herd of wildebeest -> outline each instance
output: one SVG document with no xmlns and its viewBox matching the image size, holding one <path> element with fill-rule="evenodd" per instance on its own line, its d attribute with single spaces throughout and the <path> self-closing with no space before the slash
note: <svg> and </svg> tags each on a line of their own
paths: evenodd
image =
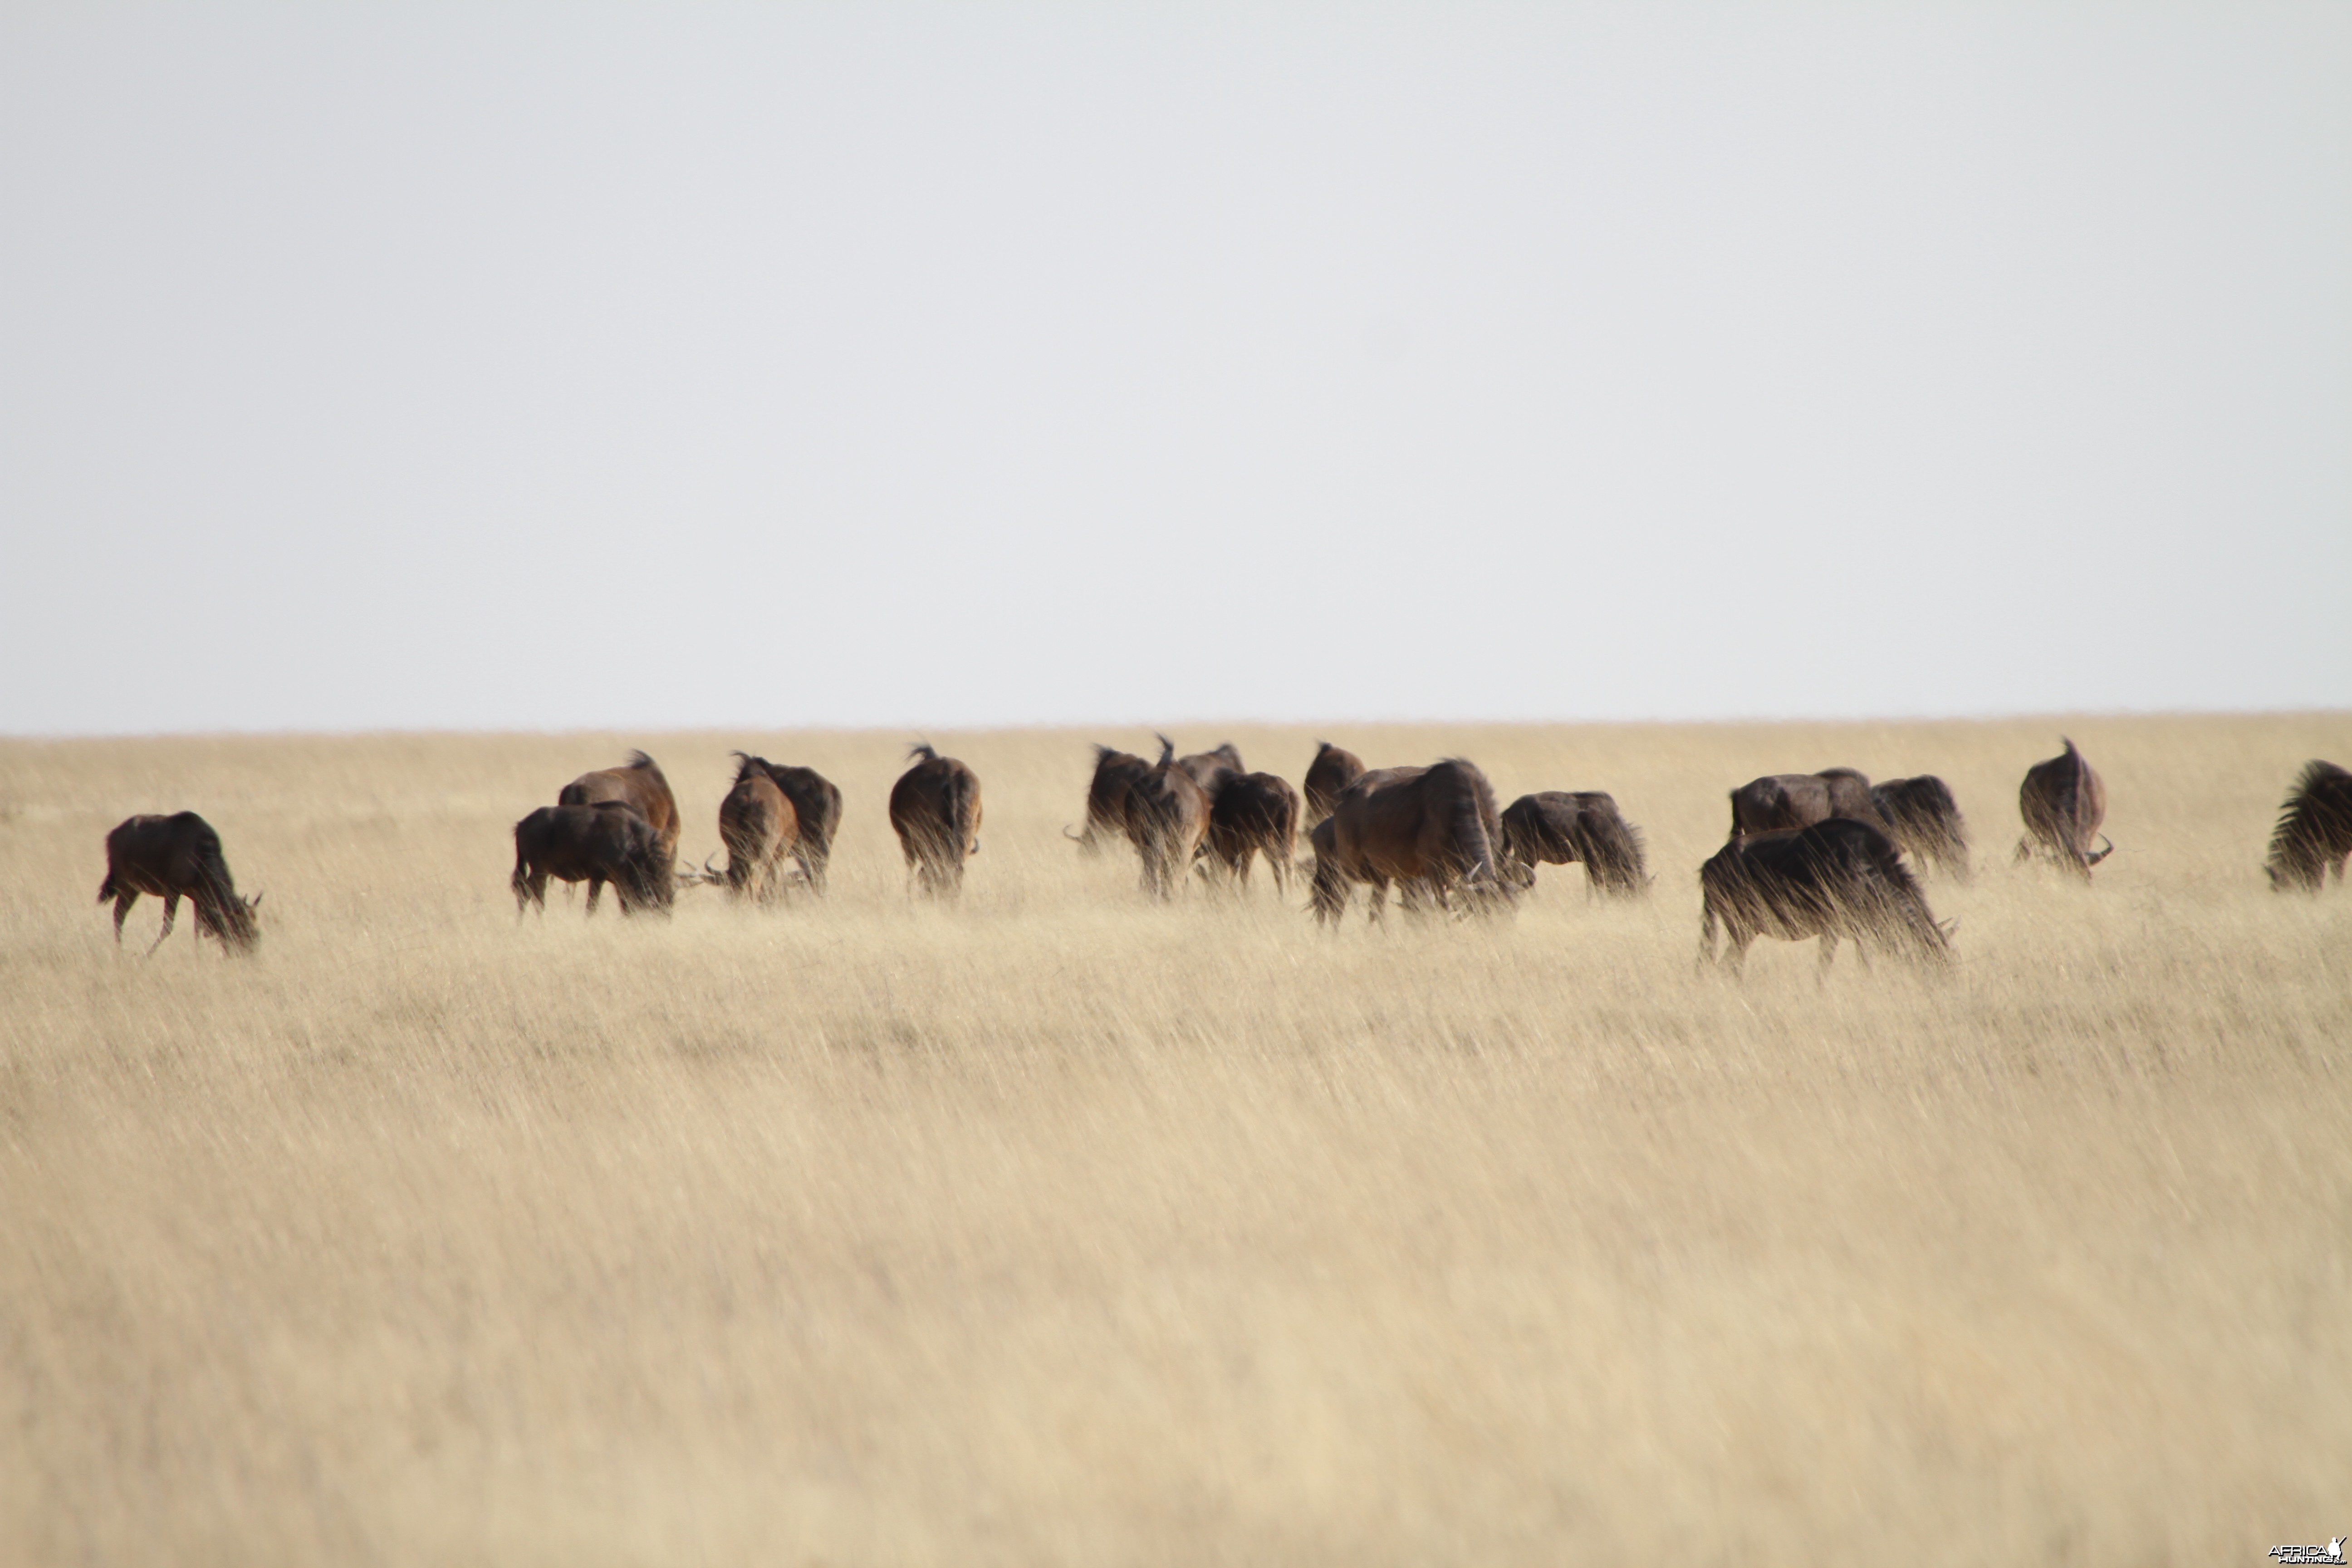
<svg viewBox="0 0 2352 1568">
<path fill-rule="evenodd" d="M 1168 900 L 1195 875 L 1223 889 L 1246 889 L 1257 858 L 1286 897 L 1301 829 L 1311 846 L 1310 907 L 1318 921 L 1337 925 L 1360 884 L 1378 922 L 1393 886 L 1406 910 L 1477 915 L 1506 911 L 1534 883 L 1537 866 L 1582 863 L 1592 896 L 1642 897 L 1651 885 L 1642 836 L 1603 791 L 1530 793 L 1500 810 L 1485 773 L 1465 758 L 1375 770 L 1348 751 L 1322 742 L 1298 789 L 1278 774 L 1247 771 L 1232 743 L 1182 757 L 1163 735 L 1157 761 L 1097 745 L 1080 831 L 1066 833 L 1090 857 L 1124 839 L 1139 858 L 1145 893 Z M 1932 774 L 1874 784 L 1853 768 L 1759 777 L 1730 792 L 1730 837 L 1702 867 L 1701 961 L 1738 970 L 1756 939 L 1818 940 L 1824 972 L 1843 938 L 1868 959 L 1873 951 L 1936 963 L 1950 958 L 1950 929 L 1934 920 L 1913 866 L 1964 879 L 1970 874 L 1966 824 L 1949 787 Z M 717 815 L 726 867 L 678 868 L 681 814 L 661 769 L 641 751 L 624 764 L 583 774 L 515 825 L 511 888 L 519 910 L 543 907 L 547 879 L 588 883 L 588 914 L 609 882 L 624 912 L 668 910 L 681 887 L 712 884 L 745 900 L 773 902 L 793 888 L 821 897 L 844 805 L 840 789 L 813 770 L 744 753 Z M 171 933 L 181 897 L 192 900 L 200 931 L 238 953 L 257 945 L 257 903 L 237 896 L 216 831 L 195 813 L 132 816 L 110 832 L 100 903 L 112 899 L 115 936 L 141 893 L 164 900 L 161 942 Z M 913 896 L 954 898 L 981 840 L 982 787 L 971 767 L 919 743 L 887 800 Z M 2040 852 L 2087 879 L 2113 847 L 2100 833 L 2106 796 L 2101 777 L 2069 739 L 2061 754 L 2030 767 L 2021 786 L 2019 860 Z M 2352 858 L 2352 771 L 2315 759 L 2292 784 L 2270 841 L 2266 869 L 2273 889 L 2316 891 Z"/>
</svg>

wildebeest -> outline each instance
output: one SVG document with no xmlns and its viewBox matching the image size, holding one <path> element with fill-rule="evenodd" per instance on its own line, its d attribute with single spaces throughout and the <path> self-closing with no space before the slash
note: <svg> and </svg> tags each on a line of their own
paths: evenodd
<svg viewBox="0 0 2352 1568">
<path fill-rule="evenodd" d="M 1536 864 L 1585 864 L 1588 889 L 1613 898 L 1645 894 L 1649 885 L 1640 832 L 1623 820 L 1612 795 L 1604 792 L 1550 792 L 1525 795 L 1500 814 L 1500 852 L 1507 872 L 1523 887 L 1531 886 Z"/>
<path fill-rule="evenodd" d="M 682 825 L 675 798 L 660 769 L 646 752 L 635 750 L 625 765 L 585 773 L 559 791 L 558 805 L 592 805 L 607 800 L 626 803 L 656 830 L 665 859 L 674 858 Z"/>
<path fill-rule="evenodd" d="M 1098 855 L 1106 839 L 1126 835 L 1126 797 L 1135 780 L 1150 771 L 1152 764 L 1137 755 L 1097 744 L 1096 767 L 1089 784 L 1084 830 L 1075 835 L 1064 830 L 1088 856 Z"/>
<path fill-rule="evenodd" d="M 1310 828 L 1329 816 L 1339 795 L 1369 770 L 1356 754 L 1326 742 L 1318 741 L 1317 752 L 1305 776 L 1303 792 L 1306 817 L 1303 825 Z"/>
<path fill-rule="evenodd" d="M 783 891 L 782 861 L 802 835 L 795 806 L 772 779 L 763 761 L 738 751 L 738 776 L 719 807 L 719 830 L 730 861 L 719 880 L 733 894 L 771 901 Z"/>
<path fill-rule="evenodd" d="M 1211 859 L 1246 889 L 1254 855 L 1264 854 L 1280 892 L 1287 895 L 1289 875 L 1295 853 L 1299 801 L 1297 793 L 1286 778 L 1265 773 L 1233 774 L 1224 778 L 1210 806 L 1206 842 Z"/>
<path fill-rule="evenodd" d="M 1871 788 L 1870 798 L 1897 845 L 1919 861 L 1931 863 L 1966 883 L 1971 874 L 1965 821 L 1949 787 L 1935 774 L 1887 780 Z"/>
<path fill-rule="evenodd" d="M 1884 828 L 1885 824 L 1872 800 L 1869 779 L 1855 769 L 1838 767 L 1809 774 L 1763 775 L 1731 792 L 1731 837 L 1797 828 L 1833 817 L 1858 819 Z"/>
<path fill-rule="evenodd" d="M 1401 883 L 1408 909 L 1424 901 L 1481 913 L 1506 908 L 1517 891 L 1500 873 L 1497 847 L 1501 825 L 1491 785 L 1474 763 L 1452 757 L 1432 766 L 1367 771 L 1339 794 L 1330 816 L 1309 836 L 1316 856 L 1312 884 L 1313 906 L 1319 921 L 1336 922 L 1342 917 L 1355 882 L 1370 886 L 1370 919 L 1382 921 L 1389 886 Z"/>
<path fill-rule="evenodd" d="M 1131 782 L 1126 796 L 1125 828 L 1140 858 L 1143 889 L 1162 900 L 1173 897 L 1205 839 L 1210 822 L 1211 798 L 1174 754 L 1172 742 L 1160 735 L 1161 752 L 1158 763 Z"/>
<path fill-rule="evenodd" d="M 1949 959 L 1949 936 L 1935 921 L 1916 881 L 1901 861 L 1899 848 L 1883 830 L 1858 818 L 1831 817 L 1801 828 L 1740 837 L 1725 845 L 1701 869 L 1703 902 L 1700 963 L 1719 962 L 1715 948 L 1718 921 L 1726 936 L 1722 959 L 1736 974 L 1741 972 L 1747 949 L 1760 935 L 1793 942 L 1821 938 L 1819 971 L 1825 975 L 1841 936 L 1855 941 L 1866 964 L 1872 949 L 1938 963 Z"/>
<path fill-rule="evenodd" d="M 587 913 L 593 915 L 604 884 L 613 883 L 624 915 L 648 908 L 667 912 L 674 900 L 675 880 L 671 858 L 662 847 L 659 832 L 628 802 L 608 799 L 591 805 L 563 805 L 538 807 L 515 826 L 516 863 L 509 881 L 520 916 L 530 905 L 544 910 L 545 884 L 550 877 L 570 883 L 588 882 Z"/>
<path fill-rule="evenodd" d="M 2288 794 L 2270 844 L 2266 870 L 2274 891 L 2294 889 L 2318 893 L 2331 868 L 2337 883 L 2342 883 L 2347 857 L 2352 857 L 2352 772 L 2331 763 L 2316 759 L 2308 762 Z"/>
<path fill-rule="evenodd" d="M 919 760 L 893 785 L 887 812 L 908 865 L 910 889 L 951 897 L 960 894 L 966 859 L 977 852 L 982 816 L 981 786 L 974 771 L 959 760 L 940 755 L 927 742 L 912 746 L 908 756 Z"/>
<path fill-rule="evenodd" d="M 160 934 L 147 951 L 151 954 L 173 931 L 181 897 L 192 900 L 199 931 L 217 939 L 226 953 L 249 953 L 258 945 L 259 932 L 256 914 L 260 896 L 247 901 L 237 895 L 215 830 L 194 811 L 174 814 L 133 816 L 114 827 L 106 837 L 108 869 L 98 894 L 98 902 L 114 900 L 113 925 L 118 946 L 127 913 L 142 893 L 163 899 L 163 915 Z"/>
<path fill-rule="evenodd" d="M 812 768 L 775 763 L 755 756 L 747 758 L 748 764 L 763 772 L 792 806 L 795 828 L 782 849 L 794 858 L 810 889 L 821 896 L 826 891 L 830 850 L 842 816 L 842 793 L 836 785 Z"/>
<path fill-rule="evenodd" d="M 2018 843 L 2014 861 L 2024 861 L 2038 844 L 2089 880 L 2091 868 L 2113 852 L 2113 844 L 2098 832 L 2106 807 L 2104 783 L 2070 739 L 2062 737 L 2065 748 L 2061 755 L 2030 767 L 2020 790 L 2020 809 L 2027 833 Z M 2092 853 L 2093 838 L 2107 843 L 2105 847 Z"/>
</svg>

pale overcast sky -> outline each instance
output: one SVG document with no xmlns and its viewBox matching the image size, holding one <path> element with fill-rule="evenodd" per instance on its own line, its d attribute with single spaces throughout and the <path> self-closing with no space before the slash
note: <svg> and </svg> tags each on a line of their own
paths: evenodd
<svg viewBox="0 0 2352 1568">
<path fill-rule="evenodd" d="M 1246 719 L 1737 717 L 2352 706 L 2352 5 L 418 5 L 72 6 L 15 3 L 0 25 L 0 732 L 267 728 L 906 725 Z"/>
</svg>

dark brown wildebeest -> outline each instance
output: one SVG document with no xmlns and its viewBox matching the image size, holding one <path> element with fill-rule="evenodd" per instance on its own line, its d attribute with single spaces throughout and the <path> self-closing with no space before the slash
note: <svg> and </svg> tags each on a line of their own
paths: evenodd
<svg viewBox="0 0 2352 1568">
<path fill-rule="evenodd" d="M 960 760 L 940 755 L 929 743 L 917 743 L 908 754 L 919 761 L 894 784 L 887 812 L 908 867 L 909 890 L 952 898 L 960 894 L 966 859 L 977 852 L 982 816 L 981 786 L 974 772 Z"/>
<path fill-rule="evenodd" d="M 1279 891 L 1286 896 L 1295 851 L 1299 805 L 1298 793 L 1286 780 L 1269 773 L 1233 774 L 1225 778 L 1211 804 L 1206 842 L 1211 859 L 1246 889 L 1254 854 L 1264 855 Z"/>
<path fill-rule="evenodd" d="M 1793 942 L 1820 937 L 1819 970 L 1824 979 L 1841 937 L 1854 940 L 1867 967 L 1872 949 L 1922 960 L 1948 961 L 1949 933 L 1937 924 L 1893 839 L 1876 826 L 1857 819 L 1833 816 L 1799 829 L 1741 837 L 1727 844 L 1701 868 L 1703 904 L 1700 963 L 1719 962 L 1715 948 L 1717 921 L 1723 925 L 1726 944 L 1720 959 L 1737 974 L 1741 972 L 1747 949 L 1760 935 Z"/>
<path fill-rule="evenodd" d="M 813 769 L 798 765 L 775 763 L 760 757 L 750 757 L 748 763 L 764 772 L 793 808 L 795 833 L 783 847 L 796 860 L 807 886 L 821 897 L 826 890 L 830 852 L 842 816 L 842 794 L 838 787 Z"/>
<path fill-rule="evenodd" d="M 558 805 L 593 805 L 608 800 L 625 803 L 656 829 L 665 858 L 674 858 L 682 824 L 674 796 L 660 769 L 646 752 L 634 751 L 625 765 L 583 773 L 559 792 Z"/>
<path fill-rule="evenodd" d="M 648 908 L 667 913 L 674 900 L 675 877 L 670 855 L 662 848 L 659 833 L 626 801 L 606 800 L 592 805 L 563 805 L 538 807 L 515 826 L 516 862 L 509 880 L 520 917 L 530 905 L 544 912 L 545 886 L 550 876 L 568 883 L 588 882 L 587 914 L 594 914 L 604 884 L 613 883 L 624 915 Z"/>
<path fill-rule="evenodd" d="M 794 805 L 774 781 L 764 761 L 738 751 L 739 772 L 732 786 L 719 807 L 719 830 L 730 861 L 723 874 L 713 877 L 706 867 L 703 879 L 718 881 L 736 896 L 751 896 L 768 903 L 782 894 L 782 861 L 801 838 L 801 826 Z"/>
<path fill-rule="evenodd" d="M 1796 829 L 1833 816 L 1863 820 L 1884 829 L 1885 826 L 1871 798 L 1870 783 L 1865 775 L 1851 768 L 1831 768 L 1810 774 L 1763 775 L 1731 792 L 1731 838 L 1763 832 Z"/>
<path fill-rule="evenodd" d="M 1935 774 L 1887 780 L 1871 788 L 1870 798 L 1895 841 L 1917 861 L 1931 863 L 1965 883 L 1970 879 L 1971 870 L 1965 820 L 1948 784 Z"/>
<path fill-rule="evenodd" d="M 1207 835 L 1211 811 L 1211 798 L 1174 754 L 1172 742 L 1161 735 L 1161 752 L 1158 763 L 1131 783 L 1125 799 L 1126 831 L 1141 861 L 1142 888 L 1150 896 L 1165 900 L 1173 898 Z"/>
<path fill-rule="evenodd" d="M 1309 836 L 1316 853 L 1312 884 L 1313 906 L 1319 922 L 1339 922 L 1357 881 L 1370 886 L 1370 919 L 1382 921 L 1389 886 L 1400 883 L 1408 910 L 1424 903 L 1481 914 L 1507 908 L 1517 891 L 1501 873 L 1497 846 L 1501 825 L 1491 785 L 1475 764 L 1455 757 L 1432 766 L 1367 771 L 1339 794 L 1331 816 Z"/>
<path fill-rule="evenodd" d="M 2332 868 L 2336 881 L 2342 883 L 2347 857 L 2352 857 L 2352 772 L 2324 760 L 2309 761 L 2287 795 L 2270 845 L 2266 870 L 2274 891 L 2294 889 L 2318 893 Z"/>
<path fill-rule="evenodd" d="M 151 954 L 173 930 L 179 900 L 184 895 L 192 900 L 199 931 L 217 939 L 226 953 L 249 953 L 258 945 L 259 932 L 256 914 L 260 896 L 247 901 L 237 895 L 215 830 L 194 812 L 133 816 L 114 827 L 106 837 L 108 869 L 98 894 L 98 902 L 114 900 L 113 925 L 118 946 L 126 915 L 142 893 L 163 899 L 162 931 L 147 951 Z"/>
<path fill-rule="evenodd" d="M 2092 868 L 2113 852 L 2113 844 L 2098 832 L 2105 809 L 2105 784 L 2069 738 L 2063 738 L 2065 751 L 2059 756 L 2033 765 L 2027 773 L 2020 791 L 2020 810 L 2028 834 L 2020 839 L 2013 860 L 2021 862 L 2032 853 L 2037 843 L 2089 881 Z M 2105 847 L 2092 853 L 2093 838 L 2107 843 Z"/>
<path fill-rule="evenodd" d="M 1507 873 L 1522 888 L 1532 886 L 1537 863 L 1563 865 L 1580 861 L 1586 867 L 1588 890 L 1616 898 L 1643 895 L 1649 887 L 1641 833 L 1623 820 L 1612 795 L 1604 792 L 1554 792 L 1525 795 L 1501 813 L 1500 851 Z"/>
<path fill-rule="evenodd" d="M 1098 855 L 1106 839 L 1126 834 L 1126 799 L 1134 781 L 1150 770 L 1151 764 L 1137 755 L 1097 744 L 1096 768 L 1089 785 L 1084 831 L 1074 835 L 1065 828 L 1066 837 L 1073 838 L 1087 856 Z"/>
<path fill-rule="evenodd" d="M 1359 756 L 1327 742 L 1318 741 L 1317 752 L 1305 777 L 1303 794 L 1306 817 L 1303 825 L 1310 828 L 1328 817 L 1339 795 L 1368 770 Z"/>
</svg>

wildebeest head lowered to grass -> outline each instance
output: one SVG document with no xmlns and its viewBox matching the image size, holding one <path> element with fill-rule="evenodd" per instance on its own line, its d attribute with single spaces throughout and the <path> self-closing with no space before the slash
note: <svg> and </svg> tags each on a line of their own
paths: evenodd
<svg viewBox="0 0 2352 1568">
<path fill-rule="evenodd" d="M 1159 762 L 1131 782 L 1126 796 L 1125 817 L 1127 833 L 1140 858 L 1143 890 L 1160 900 L 1173 898 L 1204 841 L 1210 825 L 1211 798 L 1174 753 L 1172 742 L 1163 735 Z"/>
<path fill-rule="evenodd" d="M 974 772 L 960 760 L 940 755 L 928 742 L 918 742 L 908 754 L 918 761 L 894 784 L 887 811 L 908 868 L 910 890 L 951 897 L 960 894 L 966 859 L 977 852 L 982 814 L 980 784 Z"/>
<path fill-rule="evenodd" d="M 1305 776 L 1302 797 L 1306 815 L 1303 825 L 1310 828 L 1328 817 L 1339 795 L 1368 770 L 1359 756 L 1328 742 L 1318 741 L 1317 752 Z"/>
<path fill-rule="evenodd" d="M 199 931 L 219 941 L 226 953 L 249 953 L 257 947 L 259 933 L 256 914 L 260 896 L 247 901 L 237 895 L 215 830 L 194 812 L 131 816 L 106 836 L 108 868 L 97 901 L 114 900 L 113 927 L 118 945 L 126 915 L 141 894 L 161 897 L 165 902 L 161 931 L 148 951 L 151 954 L 173 931 L 180 898 L 188 897 L 194 905 Z"/>
<path fill-rule="evenodd" d="M 2273 890 L 2299 889 L 2317 893 L 2331 871 L 2340 885 L 2347 857 L 2352 857 L 2352 772 L 2322 759 L 2307 763 L 2287 795 L 2270 844 L 2266 870 Z"/>
<path fill-rule="evenodd" d="M 1730 837 L 1798 828 L 1833 817 L 1853 818 L 1885 827 L 1872 797 L 1869 779 L 1855 769 L 1836 767 L 1808 774 L 1761 775 L 1730 793 L 1732 817 Z"/>
<path fill-rule="evenodd" d="M 783 889 L 782 861 L 800 837 L 801 828 L 795 806 L 774 782 L 764 761 L 738 751 L 739 769 L 736 779 L 719 807 L 719 831 L 730 860 L 724 872 L 714 877 L 706 867 L 702 880 L 717 880 L 733 894 L 772 902 Z"/>
<path fill-rule="evenodd" d="M 1887 780 L 1871 788 L 1871 799 L 1897 845 L 1917 860 L 1931 863 L 1966 883 L 1971 874 L 1965 821 L 1948 784 L 1934 774 Z"/>
<path fill-rule="evenodd" d="M 1475 763 L 1454 757 L 1429 767 L 1378 770 L 1363 773 L 1339 795 L 1331 816 L 1309 837 L 1317 854 L 1312 886 L 1314 910 L 1319 921 L 1335 922 L 1342 916 L 1356 882 L 1370 887 L 1370 920 L 1382 920 L 1388 888 L 1399 883 L 1408 909 L 1424 903 L 1481 914 L 1507 909 L 1517 891 L 1503 875 L 1499 860 L 1500 819 L 1490 784 Z"/>
<path fill-rule="evenodd" d="M 1550 792 L 1525 795 L 1500 814 L 1500 848 L 1507 873 L 1521 887 L 1531 886 L 1535 865 L 1581 863 L 1586 867 L 1588 889 L 1606 896 L 1622 898 L 1643 895 L 1649 888 L 1641 833 L 1624 821 L 1612 795 L 1604 792 Z"/>
<path fill-rule="evenodd" d="M 587 914 L 593 915 L 604 883 L 613 883 L 624 915 L 646 908 L 667 912 L 675 899 L 675 876 L 672 861 L 657 832 L 632 805 L 616 799 L 590 804 L 538 807 L 515 826 L 516 863 L 509 879 L 520 916 L 529 905 L 544 910 L 545 885 L 550 877 L 570 883 L 588 882 Z"/>
<path fill-rule="evenodd" d="M 643 751 L 634 751 L 625 765 L 585 773 L 559 791 L 558 805 L 592 805 L 610 800 L 626 804 L 656 830 L 665 858 L 674 858 L 682 825 L 674 796 L 658 765 Z"/>
<path fill-rule="evenodd" d="M 1105 841 L 1126 835 L 1126 809 L 1128 794 L 1136 780 L 1150 771 L 1152 764 L 1137 755 L 1097 744 L 1095 748 L 1097 763 L 1088 787 L 1084 830 L 1073 835 L 1066 828 L 1065 835 L 1074 839 L 1087 856 L 1098 855 Z"/>
<path fill-rule="evenodd" d="M 1715 948 L 1718 921 L 1726 937 L 1720 960 L 1738 974 L 1748 948 L 1759 935 L 1794 942 L 1820 938 L 1820 971 L 1825 974 L 1841 937 L 1853 939 L 1866 963 L 1873 949 L 1924 961 L 1945 962 L 1950 955 L 1948 932 L 1937 924 L 1894 841 L 1875 826 L 1854 819 L 1834 816 L 1799 829 L 1741 837 L 1727 843 L 1702 867 L 1701 964 L 1719 962 Z"/>
<path fill-rule="evenodd" d="M 2020 791 L 2020 810 L 2027 832 L 2018 844 L 2014 860 L 2023 861 L 2038 846 L 2089 880 L 2093 868 L 2113 852 L 2113 845 L 2099 832 L 2106 804 L 2103 781 L 2071 740 L 2063 738 L 2063 754 L 2029 768 Z M 2095 838 L 2106 845 L 2094 853 Z"/>
</svg>

